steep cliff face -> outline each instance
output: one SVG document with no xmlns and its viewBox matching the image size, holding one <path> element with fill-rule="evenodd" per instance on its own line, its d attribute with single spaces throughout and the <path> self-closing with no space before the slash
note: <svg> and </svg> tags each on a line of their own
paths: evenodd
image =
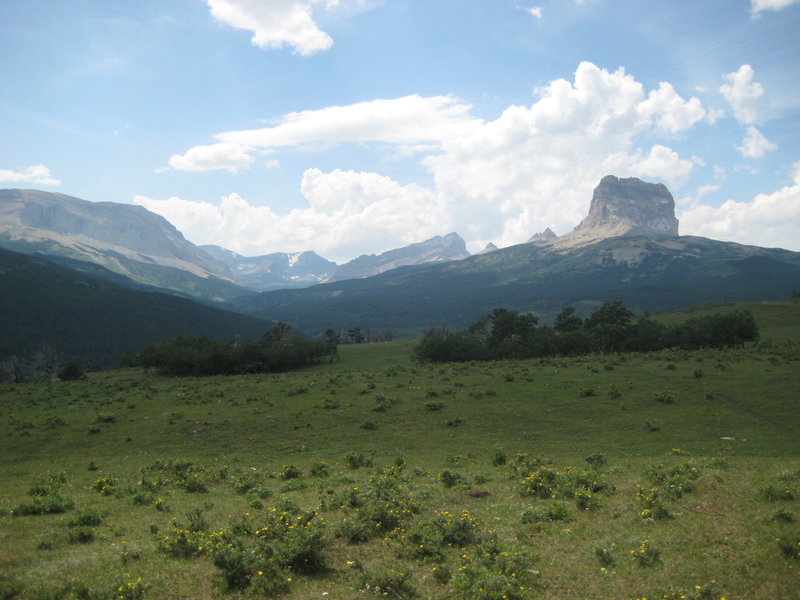
<svg viewBox="0 0 800 600">
<path fill-rule="evenodd" d="M 674 199 L 665 185 L 645 182 L 637 178 L 619 178 L 611 174 L 602 179 L 594 191 L 588 215 L 581 222 L 573 231 L 554 240 L 555 247 L 569 247 L 625 235 L 678 236 L 678 221 L 675 215 L 675 206 Z"/>
</svg>

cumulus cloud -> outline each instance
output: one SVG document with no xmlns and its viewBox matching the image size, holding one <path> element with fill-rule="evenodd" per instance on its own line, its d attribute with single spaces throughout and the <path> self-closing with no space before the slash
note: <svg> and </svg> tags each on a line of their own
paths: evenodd
<svg viewBox="0 0 800 600">
<path fill-rule="evenodd" d="M 60 185 L 61 181 L 52 177 L 50 169 L 42 164 L 28 166 L 20 171 L 6 170 L 0 169 L 0 182 L 14 183 L 21 182 L 32 183 L 40 185 L 55 186 Z"/>
<path fill-rule="evenodd" d="M 768 10 L 774 11 L 778 11 L 796 4 L 800 4 L 800 0 L 751 0 L 751 11 L 753 15 L 757 15 L 761 12 Z"/>
<path fill-rule="evenodd" d="M 794 164 L 794 173 L 792 183 L 772 193 L 758 194 L 752 201 L 739 202 L 728 200 L 718 207 L 711 206 L 694 202 L 686 211 L 679 214 L 682 235 L 696 235 L 768 247 L 779 247 L 800 252 L 800 239 L 797 235 L 797 224 L 800 220 L 800 162 Z"/>
<path fill-rule="evenodd" d="M 413 184 L 403 186 L 387 177 L 372 173 L 336 170 L 327 174 L 317 169 L 308 169 L 303 176 L 300 187 L 308 202 L 308 207 L 294 210 L 285 215 L 278 215 L 268 207 L 254 206 L 236 193 L 221 199 L 220 203 L 194 202 L 182 198 L 154 199 L 138 195 L 133 202 L 167 218 L 197 244 L 216 243 L 245 255 L 255 255 L 278 251 L 289 252 L 312 249 L 333 260 L 346 261 L 368 248 L 387 249 L 409 244 L 449 230 L 447 219 L 439 207 L 431 191 Z"/>
<path fill-rule="evenodd" d="M 670 83 L 660 82 L 659 89 L 650 92 L 646 101 L 642 102 L 638 108 L 639 113 L 646 119 L 652 119 L 656 127 L 660 132 L 674 135 L 689 128 L 708 115 L 700 100 L 693 96 L 688 102 L 678 95 Z"/>
<path fill-rule="evenodd" d="M 723 76 L 730 83 L 721 86 L 719 90 L 732 107 L 735 119 L 744 124 L 752 124 L 763 120 L 765 114 L 764 91 L 762 84 L 753 81 L 754 71 L 750 65 L 744 64 L 736 71 Z"/>
<path fill-rule="evenodd" d="M 294 52 L 305 56 L 329 49 L 333 44 L 333 39 L 318 26 L 314 19 L 314 11 L 319 8 L 329 8 L 337 6 L 339 2 L 335 0 L 206 0 L 211 10 L 211 14 L 218 20 L 235 28 L 253 32 L 251 42 L 258 47 L 265 49 L 287 46 L 294 48 Z"/>
<path fill-rule="evenodd" d="M 205 171 L 219 169 L 235 173 L 241 170 L 249 168 L 254 159 L 250 156 L 242 146 L 233 142 L 224 142 L 211 145 L 195 146 L 182 155 L 178 154 L 172 156 L 169 161 L 169 166 L 176 170 L 187 171 Z"/>
<path fill-rule="evenodd" d="M 750 158 L 761 158 L 766 152 L 775 150 L 778 148 L 777 144 L 771 142 L 754 126 L 748 126 L 741 146 L 737 146 L 737 150 L 744 156 Z"/>
<path fill-rule="evenodd" d="M 433 178 L 432 186 L 403 185 L 377 173 L 307 169 L 299 186 L 309 205 L 285 215 L 254 211 L 227 198 L 216 218 L 221 223 L 209 240 L 241 252 L 246 239 L 251 251 L 313 249 L 332 257 L 353 258 L 346 253 L 378 252 L 454 230 L 462 234 L 475 251 L 491 241 L 501 246 L 524 242 L 534 233 L 550 227 L 560 234 L 571 230 L 586 214 L 594 186 L 607 174 L 656 178 L 677 187 L 690 175 L 696 160 L 682 157 L 662 142 L 706 121 L 706 111 L 697 98 L 683 99 L 668 82 L 649 92 L 623 69 L 611 72 L 586 62 L 579 64 L 572 81 L 560 78 L 537 90 L 530 106 L 510 106 L 495 119 L 486 121 L 473 116 L 469 104 L 451 96 L 422 97 L 418 95 L 291 113 L 270 127 L 220 133 L 214 146 L 199 146 L 171 159 L 172 168 L 247 168 L 249 154 L 351 143 L 376 144 L 394 159 L 416 156 Z M 196 233 L 172 220 L 193 241 Z"/>
</svg>

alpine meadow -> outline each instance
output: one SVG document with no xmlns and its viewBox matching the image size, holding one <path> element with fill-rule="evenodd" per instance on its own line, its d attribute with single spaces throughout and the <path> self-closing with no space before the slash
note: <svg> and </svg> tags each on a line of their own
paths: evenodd
<svg viewBox="0 0 800 600">
<path fill-rule="evenodd" d="M 0 0 L 0 514 L 0 600 L 800 600 L 800 0 L 4 0 Z"/>
<path fill-rule="evenodd" d="M 339 359 L 287 373 L 174 378 L 137 368 L 92 373 L 81 380 L 2 385 L 1 560 L 3 598 L 330 598 L 694 598 L 793 598 L 798 590 L 800 463 L 797 370 L 800 359 L 800 304 L 795 300 L 763 304 L 715 306 L 658 318 L 668 323 L 744 309 L 751 311 L 760 331 L 759 341 L 739 348 L 618 353 L 481 362 L 429 363 L 412 360 L 412 340 L 340 346 Z"/>
</svg>

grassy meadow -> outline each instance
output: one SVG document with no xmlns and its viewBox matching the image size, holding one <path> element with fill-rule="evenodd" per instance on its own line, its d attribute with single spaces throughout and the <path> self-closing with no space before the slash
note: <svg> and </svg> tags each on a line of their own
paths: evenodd
<svg viewBox="0 0 800 600">
<path fill-rule="evenodd" d="M 800 303 L 788 302 L 751 306 L 763 333 L 757 345 L 737 350 L 633 354 L 483 363 L 428 365 L 411 361 L 412 340 L 340 347 L 340 361 L 285 374 L 175 379 L 136 369 L 97 372 L 83 381 L 0 385 L 0 598 L 173 599 L 308 598 L 551 599 L 800 599 Z M 696 316 L 692 311 L 663 319 Z"/>
</svg>

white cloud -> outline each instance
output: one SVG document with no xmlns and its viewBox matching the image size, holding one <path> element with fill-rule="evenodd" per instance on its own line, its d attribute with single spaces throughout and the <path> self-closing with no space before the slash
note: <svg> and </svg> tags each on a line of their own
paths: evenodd
<svg viewBox="0 0 800 600">
<path fill-rule="evenodd" d="M 28 166 L 20 171 L 6 170 L 0 169 L 0 182 L 6 182 L 10 183 L 23 182 L 32 183 L 40 185 L 55 186 L 60 185 L 61 181 L 52 177 L 50 169 L 42 164 Z"/>
<path fill-rule="evenodd" d="M 519 6 L 519 8 L 523 10 L 529 14 L 533 17 L 540 20 L 543 16 L 543 11 L 542 7 L 538 6 L 534 7 L 527 7 Z"/>
<path fill-rule="evenodd" d="M 764 90 L 761 84 L 753 81 L 754 71 L 750 65 L 744 64 L 736 71 L 723 76 L 730 83 L 720 87 L 720 91 L 732 108 L 736 119 L 743 124 L 750 124 L 762 121 L 765 115 Z"/>
<path fill-rule="evenodd" d="M 182 155 L 178 154 L 172 156 L 169 161 L 169 165 L 175 170 L 190 171 L 205 171 L 217 169 L 223 169 L 233 173 L 249 168 L 254 159 L 249 155 L 241 145 L 231 142 L 208 145 L 195 146 Z"/>
<path fill-rule="evenodd" d="M 692 161 L 685 159 L 681 159 L 677 153 L 669 148 L 657 144 L 652 147 L 648 155 L 638 162 L 631 166 L 631 171 L 642 177 L 654 177 L 677 183 L 683 181 L 691 173 L 693 166 Z"/>
<path fill-rule="evenodd" d="M 571 229 L 586 215 L 594 186 L 607 174 L 656 178 L 678 187 L 691 172 L 694 163 L 658 141 L 659 136 L 670 138 L 704 121 L 705 110 L 697 98 L 683 99 L 668 82 L 649 92 L 622 68 L 612 73 L 585 61 L 578 66 L 572 82 L 561 78 L 540 89 L 530 106 L 510 106 L 494 120 L 484 121 L 471 115 L 471 106 L 452 96 L 423 97 L 416 95 L 292 113 L 270 127 L 217 134 L 217 144 L 193 148 L 171 159 L 172 168 L 227 168 L 231 170 L 247 168 L 249 154 L 349 143 L 376 144 L 393 159 L 417 156 L 433 177 L 432 188 L 401 184 L 377 173 L 307 170 L 300 185 L 310 205 L 282 216 L 261 212 L 227 201 L 216 219 L 225 223 L 216 230 L 214 242 L 241 252 L 246 239 L 251 253 L 312 249 L 330 257 L 349 258 L 361 252 L 376 252 L 457 230 L 476 251 L 491 240 L 500 246 L 523 242 L 534 233 L 549 227 L 562 234 Z M 195 232 L 173 221 L 194 242 Z M 234 216 L 247 213 L 247 220 Z"/>
<path fill-rule="evenodd" d="M 792 184 L 770 194 L 758 194 L 752 201 L 746 202 L 727 201 L 718 207 L 699 204 L 695 204 L 688 210 L 678 215 L 681 223 L 681 233 L 685 235 L 696 235 L 767 247 L 780 247 L 800 252 L 800 238 L 797 231 L 797 225 L 800 221 L 800 162 L 794 164 L 795 171 Z"/>
<path fill-rule="evenodd" d="M 348 260 L 368 248 L 384 250 L 413 243 L 449 230 L 447 221 L 430 191 L 417 185 L 402 186 L 390 178 L 376 174 L 336 170 L 326 174 L 317 169 L 308 169 L 302 177 L 301 188 L 309 203 L 307 208 L 293 210 L 285 215 L 278 215 L 269 208 L 254 206 L 236 193 L 224 197 L 218 205 L 206 202 L 194 202 L 175 197 L 162 200 L 136 196 L 133 202 L 165 217 L 196 244 L 212 243 L 219 244 L 245 255 L 256 255 L 276 251 L 290 252 L 312 249 L 332 260 Z"/>
<path fill-rule="evenodd" d="M 748 126 L 746 133 L 741 146 L 737 146 L 737 150 L 744 156 L 750 158 L 761 158 L 766 152 L 775 150 L 778 148 L 777 144 L 771 142 L 754 126 Z"/>
<path fill-rule="evenodd" d="M 254 148 L 274 148 L 312 144 L 325 144 L 379 142 L 402 144 L 417 144 L 423 142 L 439 142 L 462 133 L 479 124 L 479 120 L 469 116 L 470 106 L 451 96 L 423 97 L 415 94 L 394 99 L 380 99 L 343 106 L 334 106 L 321 109 L 290 113 L 284 116 L 278 125 L 259 129 L 225 132 L 215 136 L 219 141 L 238 144 Z"/>
<path fill-rule="evenodd" d="M 314 19 L 314 10 L 320 6 L 329 8 L 340 4 L 334 0 L 206 0 L 211 10 L 211 14 L 218 20 L 235 28 L 254 32 L 250 42 L 259 47 L 265 49 L 289 46 L 294 48 L 294 52 L 304 55 L 310 55 L 320 51 L 328 50 L 333 44 L 333 39 L 326 33 L 320 29 Z"/>
<path fill-rule="evenodd" d="M 766 10 L 778 11 L 795 4 L 800 4 L 800 0 L 751 0 L 751 12 L 755 15 Z"/>
<path fill-rule="evenodd" d="M 650 92 L 646 101 L 639 104 L 638 111 L 641 116 L 647 119 L 653 119 L 658 130 L 664 133 L 676 134 L 689 128 L 706 116 L 706 112 L 698 98 L 692 97 L 688 102 L 678 95 L 670 83 L 660 82 L 659 89 Z"/>
</svg>

